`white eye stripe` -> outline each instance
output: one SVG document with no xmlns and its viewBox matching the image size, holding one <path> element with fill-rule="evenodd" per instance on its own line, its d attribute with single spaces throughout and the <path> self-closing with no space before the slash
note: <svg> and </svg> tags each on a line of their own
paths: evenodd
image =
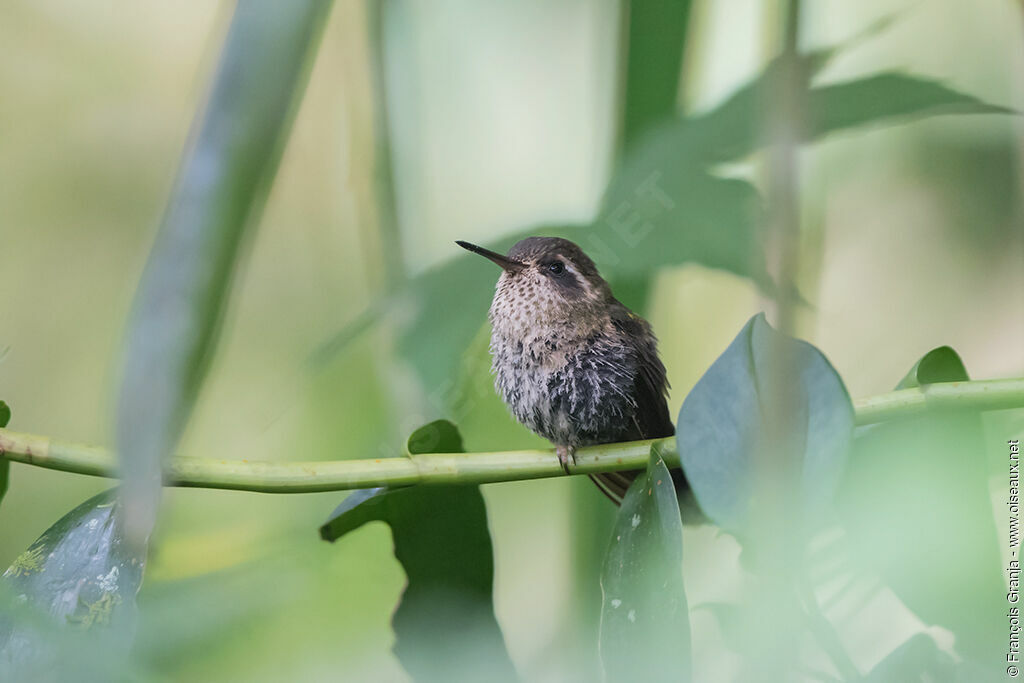
<svg viewBox="0 0 1024 683">
<path fill-rule="evenodd" d="M 571 274 L 578 284 L 582 286 L 584 282 L 584 279 L 580 273 L 570 265 L 568 261 L 563 261 L 564 268 L 566 273 Z"/>
<path fill-rule="evenodd" d="M 572 265 L 571 261 L 565 257 L 560 255 L 555 255 L 556 260 L 561 263 L 565 271 L 574 275 L 579 275 L 579 273 Z"/>
</svg>

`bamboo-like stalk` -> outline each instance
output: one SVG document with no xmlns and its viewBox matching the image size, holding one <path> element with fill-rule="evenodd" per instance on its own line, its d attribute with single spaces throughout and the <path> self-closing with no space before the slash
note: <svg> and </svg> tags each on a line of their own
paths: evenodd
<svg viewBox="0 0 1024 683">
<path fill-rule="evenodd" d="M 477 453 L 426 454 L 392 458 L 327 461 L 284 462 L 174 457 L 165 466 L 166 485 L 276 493 L 301 493 L 418 484 L 479 484 L 560 476 L 564 473 L 553 450 L 521 450 Z M 854 402 L 857 426 L 916 416 L 933 410 L 978 411 L 1024 408 L 1024 378 L 931 384 L 921 388 L 904 389 Z M 72 473 L 117 478 L 117 460 L 108 449 L 54 440 L 49 437 L 0 429 L 0 456 L 12 461 Z M 587 447 L 578 451 L 573 475 L 645 468 L 651 443 L 658 441 L 664 445 L 664 460 L 669 467 L 680 466 L 674 438 Z"/>
</svg>

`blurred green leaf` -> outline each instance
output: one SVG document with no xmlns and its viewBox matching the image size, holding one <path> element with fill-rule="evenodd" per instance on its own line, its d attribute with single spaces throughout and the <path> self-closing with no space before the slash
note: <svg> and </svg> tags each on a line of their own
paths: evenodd
<svg viewBox="0 0 1024 683">
<path fill-rule="evenodd" d="M 682 523 L 672 478 L 656 446 L 652 446 L 650 460 L 645 474 L 634 481 L 627 492 L 617 516 L 601 575 L 603 599 L 600 633 L 600 653 L 607 680 L 681 681 L 690 680 L 691 668 L 689 613 L 682 574 Z"/>
<path fill-rule="evenodd" d="M 903 121 L 938 115 L 961 114 L 1013 114 L 1015 110 L 984 102 L 970 95 L 962 93 L 932 80 L 899 73 L 882 73 L 859 79 L 811 88 L 808 103 L 809 139 L 815 139 L 831 133 L 866 125 L 899 123 Z"/>
<path fill-rule="evenodd" d="M 635 276 L 627 276 L 613 277 L 610 283 L 617 299 L 633 311 L 644 311 L 649 303 L 650 294 L 653 284 L 653 277 L 649 275 L 639 275 Z"/>
<path fill-rule="evenodd" d="M 643 155 L 647 160 L 647 169 L 665 168 L 671 165 L 682 165 L 692 169 L 706 169 L 720 163 L 744 158 L 762 146 L 765 108 L 784 69 L 779 57 L 767 64 L 761 74 L 738 89 L 709 111 L 678 119 L 664 125 L 647 141 Z M 811 77 L 827 65 L 842 47 L 833 46 L 797 55 L 797 68 Z"/>
<path fill-rule="evenodd" d="M 605 276 L 613 280 L 620 277 L 652 277 L 659 267 L 693 262 L 751 278 L 760 285 L 768 286 L 768 279 L 756 235 L 762 202 L 755 188 L 745 180 L 720 178 L 685 163 L 655 164 L 650 157 L 640 155 L 626 160 L 609 184 L 599 220 L 575 239 L 595 261 Z"/>
<path fill-rule="evenodd" d="M 6 590 L 23 604 L 49 616 L 54 626 L 105 627 L 117 635 L 116 642 L 122 655 L 127 653 L 136 614 L 135 601 L 142 578 L 145 556 L 133 545 L 125 542 L 118 521 L 119 504 L 113 489 L 90 499 L 63 517 L 34 542 L 5 572 L 2 579 Z M 50 636 L 40 637 L 47 629 L 23 628 L 21 623 L 9 618 L 0 618 L 0 671 L 13 675 L 4 680 L 18 680 L 24 671 L 46 670 L 57 662 L 63 653 L 54 650 Z M 108 638 L 103 644 L 114 645 Z"/>
<path fill-rule="evenodd" d="M 252 0 L 237 4 L 203 113 L 193 122 L 192 141 L 135 297 L 133 316 L 127 331 L 117 418 L 117 440 L 125 486 L 126 528 L 134 542 L 142 542 L 151 530 L 161 490 L 161 463 L 172 451 L 187 420 L 216 345 L 220 324 L 247 229 L 257 222 L 280 157 L 330 2 L 311 0 L 281 3 L 270 0 Z"/>
<path fill-rule="evenodd" d="M 660 125 L 625 161 L 634 168 L 634 174 L 667 173 L 675 167 L 678 173 L 705 170 L 717 164 L 743 159 L 763 146 L 763 109 L 780 76 L 780 61 L 772 61 L 756 79 L 741 87 L 711 111 Z M 804 142 L 812 142 L 833 133 L 846 131 L 869 125 L 892 125 L 932 116 L 956 114 L 1015 114 L 1012 109 L 987 103 L 928 79 L 897 73 L 884 73 L 853 80 L 809 88 L 806 103 L 807 110 Z M 798 67 L 813 75 L 835 55 L 839 48 L 833 47 L 799 55 Z"/>
<path fill-rule="evenodd" d="M 8 489 L 9 483 L 9 477 L 10 461 L 0 455 L 0 501 L 1 503 Z M 0 429 L 7 426 L 11 417 L 11 411 L 7 403 L 0 400 Z"/>
<path fill-rule="evenodd" d="M 813 522 L 829 507 L 845 466 L 847 450 L 853 426 L 853 408 L 843 382 L 825 357 L 813 345 L 778 334 L 760 313 L 752 318 L 718 359 L 710 367 L 683 402 L 677 421 L 677 442 L 684 471 L 703 512 L 719 526 L 734 533 L 743 531 L 750 518 L 750 499 L 753 492 L 754 454 L 767 437 L 767 428 L 763 421 L 766 405 L 784 394 L 770 365 L 784 359 L 796 375 L 784 378 L 793 401 L 793 422 L 803 433 L 788 435 L 800 450 L 792 453 L 798 480 L 792 483 L 804 520 Z"/>
<path fill-rule="evenodd" d="M 847 475 L 837 502 L 841 518 L 856 551 L 853 555 L 863 568 L 878 574 L 924 623 L 945 626 L 956 635 L 956 649 L 964 658 L 988 666 L 999 661 L 999 636 L 1005 629 L 1005 588 L 1000 570 L 1000 556 L 992 511 L 982 425 L 978 415 L 949 413 L 929 415 L 861 428 L 857 431 Z M 901 388 L 924 383 L 967 380 L 967 374 L 959 357 L 950 347 L 941 347 L 926 354 L 900 383 Z"/>
<path fill-rule="evenodd" d="M 616 257 L 610 274 L 649 272 L 655 267 L 693 261 L 749 277 L 765 289 L 772 287 L 765 273 L 764 257 L 754 229 L 760 222 L 761 201 L 755 189 L 746 181 L 717 178 L 709 173 L 718 164 L 744 158 L 762 147 L 763 112 L 768 96 L 776 87 L 780 66 L 775 59 L 755 81 L 743 86 L 711 112 L 662 124 L 629 149 L 606 189 L 604 208 L 595 227 L 604 231 L 595 242 L 610 247 Z M 901 74 L 882 74 L 861 79 L 811 88 L 807 96 L 806 142 L 814 141 L 826 135 L 867 125 L 890 124 L 922 117 L 958 113 L 1008 113 L 1012 110 L 986 103 L 932 81 Z M 830 60 L 837 48 L 828 48 L 800 56 L 799 67 L 812 74 Z"/>
<path fill-rule="evenodd" d="M 878 663 L 864 678 L 864 683 L 890 683 L 895 682 L 906 683 L 959 680 L 956 676 L 956 664 L 948 654 L 939 650 L 934 641 L 928 634 L 918 633 L 903 643 Z"/>
<path fill-rule="evenodd" d="M 504 646 L 503 637 L 493 611 L 493 553 L 484 502 L 477 486 L 416 486 L 397 490 L 375 489 L 360 491 L 349 496 L 321 528 L 321 537 L 331 542 L 370 521 L 383 521 L 391 527 L 395 553 L 409 580 L 392 620 L 395 636 L 394 653 L 416 681 L 458 681 L 486 675 L 487 680 L 515 680 L 515 672 Z M 408 438 L 409 453 L 463 452 L 462 441 L 455 425 L 441 419 L 420 428 Z"/>
<path fill-rule="evenodd" d="M 628 148 L 653 125 L 673 115 L 676 110 L 686 36 L 692 9 L 692 0 L 646 0 L 642 2 L 631 2 L 626 5 L 627 50 L 625 56 L 625 83 L 622 139 L 624 148 Z"/>
</svg>

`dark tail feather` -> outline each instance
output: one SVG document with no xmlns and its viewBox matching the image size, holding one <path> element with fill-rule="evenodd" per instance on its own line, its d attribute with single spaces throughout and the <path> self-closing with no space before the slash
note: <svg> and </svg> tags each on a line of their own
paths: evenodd
<svg viewBox="0 0 1024 683">
<path fill-rule="evenodd" d="M 604 494 L 617 505 L 621 504 L 627 490 L 635 478 L 644 471 L 640 470 L 631 470 L 620 472 L 610 472 L 588 475 L 591 479 Z M 689 524 L 701 524 L 708 521 L 700 510 L 692 491 L 681 469 L 670 470 L 679 503 L 684 523 Z"/>
<path fill-rule="evenodd" d="M 623 472 L 610 472 L 588 475 L 590 478 L 605 495 L 617 505 L 621 505 L 622 500 L 631 483 L 641 471 L 635 470 Z"/>
</svg>

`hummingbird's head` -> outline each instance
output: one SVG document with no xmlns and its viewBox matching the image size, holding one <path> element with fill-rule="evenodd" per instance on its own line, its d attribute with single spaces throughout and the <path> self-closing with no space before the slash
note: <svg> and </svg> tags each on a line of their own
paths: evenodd
<svg viewBox="0 0 1024 683">
<path fill-rule="evenodd" d="M 592 327 L 613 299 L 609 286 L 599 274 L 592 260 L 574 243 L 566 239 L 551 237 L 528 237 L 515 244 L 505 256 L 467 242 L 457 241 L 457 245 L 491 260 L 502 268 L 490 314 L 492 325 L 500 326 L 511 334 L 521 334 L 529 330 L 550 325 Z"/>
</svg>

